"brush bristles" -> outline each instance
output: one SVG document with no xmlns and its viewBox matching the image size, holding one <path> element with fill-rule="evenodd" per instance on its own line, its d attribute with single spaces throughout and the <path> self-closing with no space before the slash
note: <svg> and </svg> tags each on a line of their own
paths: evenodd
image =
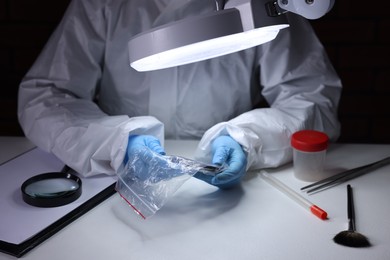
<svg viewBox="0 0 390 260">
<path fill-rule="evenodd" d="M 363 235 L 357 232 L 351 231 L 342 231 L 333 238 L 334 242 L 341 245 L 352 247 L 367 247 L 371 246 L 371 245 L 368 239 Z"/>
</svg>

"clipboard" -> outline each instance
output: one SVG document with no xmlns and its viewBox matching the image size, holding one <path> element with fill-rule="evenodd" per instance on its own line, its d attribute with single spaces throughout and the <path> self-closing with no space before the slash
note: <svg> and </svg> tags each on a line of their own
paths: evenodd
<svg viewBox="0 0 390 260">
<path fill-rule="evenodd" d="M 40 208 L 29 205 L 23 201 L 20 186 L 27 179 L 33 176 L 46 172 L 52 172 L 59 171 L 64 165 L 57 157 L 38 148 L 34 148 L 0 165 L 0 252 L 8 254 L 17 257 L 22 256 L 66 226 L 115 193 L 115 188 L 116 178 L 113 176 L 103 175 L 92 177 L 84 177 L 74 172 L 83 182 L 82 195 L 75 201 L 65 206 L 50 208 Z"/>
</svg>

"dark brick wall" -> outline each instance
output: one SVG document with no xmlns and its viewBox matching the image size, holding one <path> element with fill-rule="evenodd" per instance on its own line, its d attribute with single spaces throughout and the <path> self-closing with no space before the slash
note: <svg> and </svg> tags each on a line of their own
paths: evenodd
<svg viewBox="0 0 390 260">
<path fill-rule="evenodd" d="M 328 15 L 312 23 L 319 37 L 324 44 L 333 63 L 343 82 L 344 86 L 339 113 L 342 126 L 341 142 L 378 143 L 390 143 L 390 80 L 390 68 L 389 64 L 390 52 L 389 44 L 390 20 L 388 13 L 389 1 L 379 4 L 366 3 L 349 0 L 336 0 L 335 6 Z M 1 84 L 0 107 L 0 135 L 23 135 L 16 118 L 17 87 L 21 79 L 33 62 L 61 18 L 66 7 L 70 0 L 0 0 L 0 72 Z"/>
</svg>

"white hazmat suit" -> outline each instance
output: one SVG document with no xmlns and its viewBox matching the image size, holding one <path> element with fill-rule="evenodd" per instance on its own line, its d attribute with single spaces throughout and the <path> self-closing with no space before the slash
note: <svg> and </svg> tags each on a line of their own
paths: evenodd
<svg viewBox="0 0 390 260">
<path fill-rule="evenodd" d="M 156 136 L 163 144 L 164 138 L 175 139 L 201 139 L 196 155 L 199 160 L 211 161 L 210 144 L 218 135 L 228 134 L 242 146 L 248 157 L 247 168 L 275 167 L 290 161 L 292 156 L 289 139 L 292 133 L 301 129 L 313 129 L 324 131 L 334 140 L 339 134 L 337 110 L 341 89 L 341 83 L 307 20 L 292 14 L 288 14 L 290 27 L 281 31 L 275 40 L 260 46 L 218 58 L 173 68 L 149 72 L 137 72 L 129 66 L 127 45 L 130 38 L 155 26 L 180 17 L 213 10 L 212 0 L 74 0 L 70 4 L 61 22 L 38 58 L 21 83 L 19 91 L 18 116 L 25 135 L 39 147 L 54 154 L 76 171 L 86 176 L 98 174 L 114 174 L 122 163 L 126 151 L 129 134 L 144 134 Z M 270 107 L 261 107 L 266 102 Z"/>
</svg>

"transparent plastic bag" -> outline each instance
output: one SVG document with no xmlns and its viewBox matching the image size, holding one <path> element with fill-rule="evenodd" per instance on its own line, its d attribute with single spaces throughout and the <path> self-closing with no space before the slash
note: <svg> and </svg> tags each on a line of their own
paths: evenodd
<svg viewBox="0 0 390 260">
<path fill-rule="evenodd" d="M 208 175 L 214 175 L 222 171 L 225 167 L 206 164 L 179 156 L 164 156 L 156 153 L 146 148 L 137 150 L 130 156 L 128 161 L 118 172 L 118 180 L 116 184 L 116 190 L 120 195 L 141 217 L 145 219 L 155 214 L 180 187 L 190 178 L 198 172 Z"/>
</svg>

